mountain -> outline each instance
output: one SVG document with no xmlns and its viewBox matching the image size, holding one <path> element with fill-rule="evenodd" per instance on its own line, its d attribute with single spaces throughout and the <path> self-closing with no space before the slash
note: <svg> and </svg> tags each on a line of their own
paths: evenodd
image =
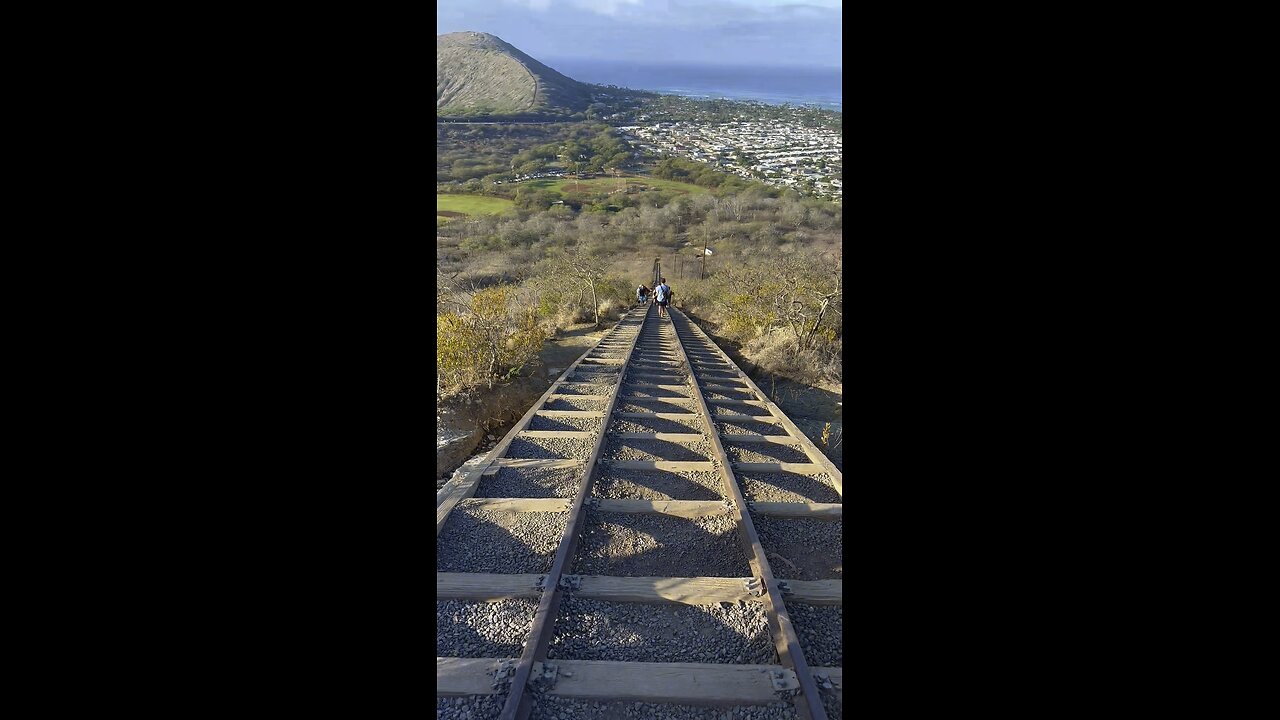
<svg viewBox="0 0 1280 720">
<path fill-rule="evenodd" d="M 458 32 L 437 36 L 437 116 L 536 114 L 568 115 L 584 110 L 590 102 L 590 92 L 587 86 L 557 72 L 493 35 L 477 32 Z"/>
</svg>

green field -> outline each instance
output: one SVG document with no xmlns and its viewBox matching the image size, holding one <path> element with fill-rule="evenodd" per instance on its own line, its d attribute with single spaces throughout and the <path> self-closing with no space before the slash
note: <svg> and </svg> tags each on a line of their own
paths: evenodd
<svg viewBox="0 0 1280 720">
<path fill-rule="evenodd" d="M 619 185 L 619 180 L 611 177 L 597 177 L 580 181 L 582 188 L 578 188 L 579 181 L 573 178 L 563 179 L 542 179 L 525 181 L 517 185 L 556 191 L 565 194 L 580 192 L 604 193 L 616 190 Z M 692 184 L 656 178 L 629 176 L 622 178 L 628 185 L 693 194 L 707 193 L 709 189 Z"/>
<path fill-rule="evenodd" d="M 459 215 L 499 214 L 511 209 L 515 204 L 511 201 L 506 199 L 464 194 L 437 194 L 437 217 L 455 217 Z M 447 214 L 441 215 L 442 211 Z"/>
</svg>

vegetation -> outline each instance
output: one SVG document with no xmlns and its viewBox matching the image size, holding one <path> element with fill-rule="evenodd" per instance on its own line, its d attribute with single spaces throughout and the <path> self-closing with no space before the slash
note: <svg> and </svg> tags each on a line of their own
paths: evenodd
<svg viewBox="0 0 1280 720">
<path fill-rule="evenodd" d="M 436 194 L 438 216 L 442 211 L 467 215 L 490 214 L 499 214 L 513 209 L 513 203 L 505 198 L 489 197 L 469 195 L 448 195 Z"/>
<path fill-rule="evenodd" d="M 459 32 L 437 36 L 437 116 L 467 119 L 574 116 L 585 118 L 584 111 L 591 100 L 589 87 L 560 74 L 493 35 L 474 32 Z"/>
</svg>

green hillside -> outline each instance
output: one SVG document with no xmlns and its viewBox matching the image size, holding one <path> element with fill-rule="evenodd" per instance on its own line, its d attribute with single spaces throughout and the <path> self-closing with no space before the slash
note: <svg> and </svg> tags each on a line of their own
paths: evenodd
<svg viewBox="0 0 1280 720">
<path fill-rule="evenodd" d="M 585 110 L 590 101 L 590 92 L 586 86 L 553 70 L 493 35 L 475 32 L 459 32 L 437 36 L 437 116 L 453 117 L 495 116 L 540 113 L 567 115 Z"/>
</svg>

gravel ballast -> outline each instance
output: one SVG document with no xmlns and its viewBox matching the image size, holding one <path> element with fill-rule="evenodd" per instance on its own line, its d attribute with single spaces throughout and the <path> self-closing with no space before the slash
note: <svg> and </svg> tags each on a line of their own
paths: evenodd
<svg viewBox="0 0 1280 720">
<path fill-rule="evenodd" d="M 691 442 L 662 440 L 616 439 L 606 439 L 606 444 L 601 457 L 607 460 L 628 461 L 680 461 L 707 462 L 711 460 L 713 452 L 710 442 L 706 441 Z"/>
<path fill-rule="evenodd" d="M 533 599 L 518 598 L 492 602 L 461 600 L 437 600 L 437 656 L 471 658 L 519 658 L 532 627 L 533 619 L 538 603 Z"/>
<path fill-rule="evenodd" d="M 654 412 L 687 414 L 696 412 L 694 400 L 661 399 L 645 398 L 627 398 L 619 397 L 616 410 L 620 412 Z"/>
<path fill-rule="evenodd" d="M 822 503 L 838 503 L 842 501 L 828 474 L 812 475 L 814 476 L 794 473 L 763 473 L 735 472 L 746 500 L 759 502 Z"/>
<path fill-rule="evenodd" d="M 437 720 L 488 720 L 499 717 L 506 700 L 506 695 L 468 695 L 457 697 L 437 697 Z"/>
<path fill-rule="evenodd" d="M 777 662 L 763 605 L 756 603 L 701 605 L 695 606 L 673 603 L 627 603 L 570 596 L 562 597 L 548 657 L 583 660 L 749 664 L 773 664 Z"/>
<path fill-rule="evenodd" d="M 655 417 L 641 418 L 615 418 L 608 429 L 609 434 L 620 433 L 649 432 L 672 433 L 704 433 L 701 421 L 696 417 L 685 419 L 668 419 Z"/>
<path fill-rule="evenodd" d="M 530 720 L 794 720 L 797 716 L 794 708 L 788 703 L 777 702 L 766 705 L 719 707 L 624 701 L 611 701 L 605 702 L 548 695 L 541 695 L 532 702 Z M 833 715 L 832 720 L 841 716 Z"/>
<path fill-rule="evenodd" d="M 567 395 L 607 395 L 614 384 L 612 381 L 601 381 L 599 382 L 581 382 L 563 383 L 556 388 L 556 394 Z"/>
<path fill-rule="evenodd" d="M 813 462 L 805 452 L 798 445 L 794 446 L 769 443 L 749 443 L 739 444 L 733 443 L 729 437 L 721 436 L 722 444 L 728 457 L 731 462 L 756 463 L 809 463 Z"/>
<path fill-rule="evenodd" d="M 506 457 L 516 459 L 575 459 L 584 460 L 588 458 L 594 445 L 594 440 L 586 439 L 560 438 L 516 438 L 510 445 L 506 453 Z"/>
<path fill-rule="evenodd" d="M 760 515 L 752 512 L 751 517 L 774 576 L 780 579 L 813 580 L 842 579 L 842 523 L 838 520 L 818 520 L 806 518 L 786 518 Z"/>
<path fill-rule="evenodd" d="M 602 412 L 607 408 L 607 400 L 603 400 L 581 399 L 569 397 L 560 397 L 549 400 L 541 409 L 546 410 L 598 411 Z M 594 394 L 608 394 L 603 392 Z"/>
<path fill-rule="evenodd" d="M 494 476 L 482 476 L 474 497 L 481 498 L 575 498 L 581 479 L 582 470 L 578 468 L 501 468 Z"/>
<path fill-rule="evenodd" d="M 835 667 L 842 667 L 842 605 L 812 605 L 791 601 L 784 601 L 800 642 L 806 661 L 810 666 Z"/>
<path fill-rule="evenodd" d="M 584 431 L 593 432 L 598 430 L 602 425 L 602 418 L 584 417 L 546 417 L 534 415 L 527 429 L 541 431 L 553 430 L 572 431 Z"/>
<path fill-rule="evenodd" d="M 738 535 L 737 525 L 731 513 L 696 518 L 684 518 L 654 513 L 591 512 L 572 566 L 572 574 L 591 575 L 677 577 L 750 577 L 752 573 Z"/>
<path fill-rule="evenodd" d="M 790 433 L 779 423 L 744 421 L 715 421 L 714 424 L 718 433 L 722 435 L 743 434 L 751 434 L 773 436 L 785 436 Z"/>
<path fill-rule="evenodd" d="M 664 500 L 723 500 L 723 481 L 717 473 L 692 471 L 661 471 L 616 470 L 607 465 L 602 465 L 592 489 L 593 496 L 604 498 Z"/>
<path fill-rule="evenodd" d="M 451 511 L 437 542 L 437 572 L 510 573 L 547 573 L 568 521 L 568 513 L 493 512 L 466 507 L 465 500 Z"/>
</svg>

